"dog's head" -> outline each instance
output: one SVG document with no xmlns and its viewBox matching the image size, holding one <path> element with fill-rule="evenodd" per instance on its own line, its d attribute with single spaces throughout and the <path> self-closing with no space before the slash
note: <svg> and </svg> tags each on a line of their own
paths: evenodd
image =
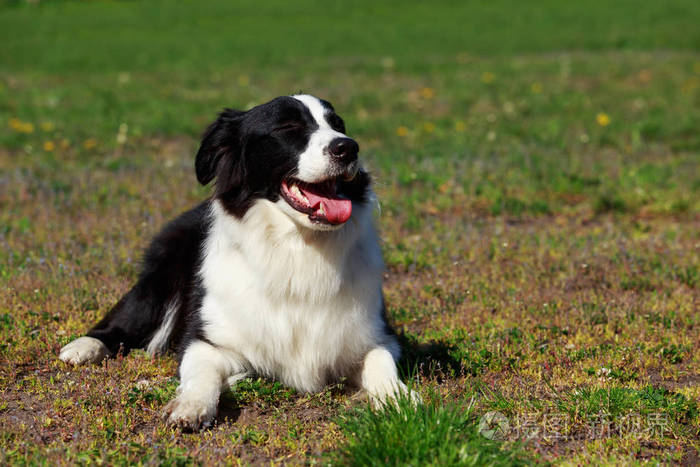
<svg viewBox="0 0 700 467">
<path fill-rule="evenodd" d="M 256 200 L 265 199 L 272 202 L 299 224 L 317 230 L 330 230 L 340 227 L 351 218 L 353 204 L 365 203 L 370 182 L 368 174 L 362 169 L 358 160 L 359 145 L 346 135 L 344 122 L 335 112 L 330 103 L 309 95 L 280 97 L 244 112 L 228 109 L 224 110 L 205 132 L 195 163 L 197 179 L 204 185 L 216 178 L 215 195 L 229 212 L 242 218 Z"/>
</svg>

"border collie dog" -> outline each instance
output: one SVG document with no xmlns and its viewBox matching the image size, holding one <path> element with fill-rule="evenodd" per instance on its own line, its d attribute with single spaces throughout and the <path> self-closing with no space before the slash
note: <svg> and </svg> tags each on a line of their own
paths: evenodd
<svg viewBox="0 0 700 467">
<path fill-rule="evenodd" d="M 344 123 L 329 103 L 306 94 L 278 98 L 244 112 L 226 108 L 206 131 L 195 159 L 196 179 L 205 185 L 215 179 L 214 196 L 169 223 L 152 242 L 145 254 L 143 269 L 134 287 L 86 334 L 63 347 L 58 358 L 76 366 L 140 347 L 153 355 L 171 348 L 178 349 L 180 382 L 176 397 L 164 409 L 169 423 L 194 430 L 211 424 L 216 413 L 220 392 L 248 375 L 258 375 L 275 379 L 302 392 L 313 392 L 342 377 L 367 391 L 375 405 L 391 399 L 408 390 L 398 377 L 396 364 L 400 351 L 396 337 L 386 322 L 382 289 L 383 262 L 372 214 L 374 198 L 369 177 L 358 162 L 358 143 L 346 136 Z"/>
</svg>

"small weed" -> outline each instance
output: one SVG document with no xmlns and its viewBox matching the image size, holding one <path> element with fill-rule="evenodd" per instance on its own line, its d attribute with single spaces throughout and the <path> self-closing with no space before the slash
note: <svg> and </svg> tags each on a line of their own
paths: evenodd
<svg viewBox="0 0 700 467">
<path fill-rule="evenodd" d="M 225 394 L 226 400 L 235 405 L 241 406 L 255 403 L 267 405 L 272 404 L 280 400 L 289 400 L 295 395 L 295 391 L 287 387 L 276 381 L 271 381 L 260 378 L 255 379 L 244 379 L 238 382 L 235 387 Z"/>
<path fill-rule="evenodd" d="M 686 285 L 691 288 L 696 288 L 700 280 L 700 269 L 695 265 L 691 265 L 681 268 L 677 268 L 675 275 L 678 280 Z"/>
<path fill-rule="evenodd" d="M 164 386 L 152 386 L 147 382 L 133 386 L 129 391 L 127 395 L 127 405 L 132 406 L 136 406 L 142 403 L 150 404 L 151 403 L 156 403 L 159 405 L 166 403 L 174 397 L 178 382 L 176 378 L 169 378 Z"/>
<path fill-rule="evenodd" d="M 268 434 L 262 431 L 254 429 L 255 428 L 246 427 L 234 433 L 233 438 L 236 441 L 242 443 L 248 443 L 257 446 L 265 443 L 269 438 Z"/>
<path fill-rule="evenodd" d="M 525 202 L 513 197 L 508 197 L 495 200 L 491 206 L 490 213 L 495 216 L 503 214 L 507 214 L 513 217 L 518 218 L 528 213 L 536 215 L 551 214 L 552 210 L 548 203 L 542 200 L 535 200 L 531 202 Z"/>
<path fill-rule="evenodd" d="M 611 368 L 607 366 L 605 367 L 590 367 L 585 370 L 588 376 L 604 377 L 614 379 L 615 379 L 623 383 L 638 379 L 638 373 L 635 371 L 628 370 L 624 368 Z"/>
<path fill-rule="evenodd" d="M 13 325 L 14 320 L 11 314 L 7 313 L 1 313 L 0 316 L 0 329 L 10 329 Z"/>
<path fill-rule="evenodd" d="M 625 213 L 629 211 L 629 208 L 626 202 L 619 196 L 614 194 L 606 194 L 599 196 L 595 203 L 594 209 L 597 214 L 612 213 Z"/>
<path fill-rule="evenodd" d="M 680 363 L 684 360 L 685 356 L 690 350 L 688 346 L 673 344 L 667 345 L 661 344 L 656 346 L 649 349 L 650 353 L 660 356 L 671 364 L 675 364 Z"/>
</svg>

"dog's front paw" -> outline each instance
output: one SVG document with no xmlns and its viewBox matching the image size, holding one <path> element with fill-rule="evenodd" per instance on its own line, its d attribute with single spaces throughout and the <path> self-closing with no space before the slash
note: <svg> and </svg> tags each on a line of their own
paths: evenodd
<svg viewBox="0 0 700 467">
<path fill-rule="evenodd" d="M 217 401 L 213 401 L 205 399 L 188 397 L 181 393 L 180 395 L 168 403 L 164 409 L 163 416 L 167 421 L 167 423 L 178 427 L 185 430 L 197 431 L 201 429 L 210 427 L 216 414 Z"/>
<path fill-rule="evenodd" d="M 371 403 L 376 410 L 386 406 L 388 404 L 397 404 L 398 399 L 407 398 L 414 405 L 422 404 L 422 399 L 418 392 L 411 390 L 401 381 L 394 381 L 389 384 L 382 385 L 375 390 L 369 393 Z"/>
<path fill-rule="evenodd" d="M 62 348 L 59 355 L 59 359 L 67 363 L 74 365 L 80 365 L 86 363 L 96 363 L 101 361 L 109 355 L 109 351 L 101 340 L 87 336 L 83 336 L 71 342 Z"/>
</svg>

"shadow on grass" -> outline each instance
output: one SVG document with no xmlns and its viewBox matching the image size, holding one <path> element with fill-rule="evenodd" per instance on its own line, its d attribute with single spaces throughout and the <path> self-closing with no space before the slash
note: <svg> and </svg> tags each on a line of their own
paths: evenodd
<svg viewBox="0 0 700 467">
<path fill-rule="evenodd" d="M 457 376 L 463 372 L 463 367 L 462 363 L 451 355 L 455 350 L 454 345 L 440 341 L 432 341 L 429 343 L 420 343 L 416 337 L 409 334 L 400 333 L 397 335 L 402 351 L 402 356 L 398 363 L 399 369 L 403 377 L 410 377 L 417 373 L 440 380 L 450 377 Z"/>
<path fill-rule="evenodd" d="M 216 419 L 218 424 L 232 424 L 238 421 L 243 411 L 243 407 L 238 406 L 237 404 L 232 404 L 230 400 L 226 400 L 222 398 L 219 403 L 217 411 Z"/>
</svg>

